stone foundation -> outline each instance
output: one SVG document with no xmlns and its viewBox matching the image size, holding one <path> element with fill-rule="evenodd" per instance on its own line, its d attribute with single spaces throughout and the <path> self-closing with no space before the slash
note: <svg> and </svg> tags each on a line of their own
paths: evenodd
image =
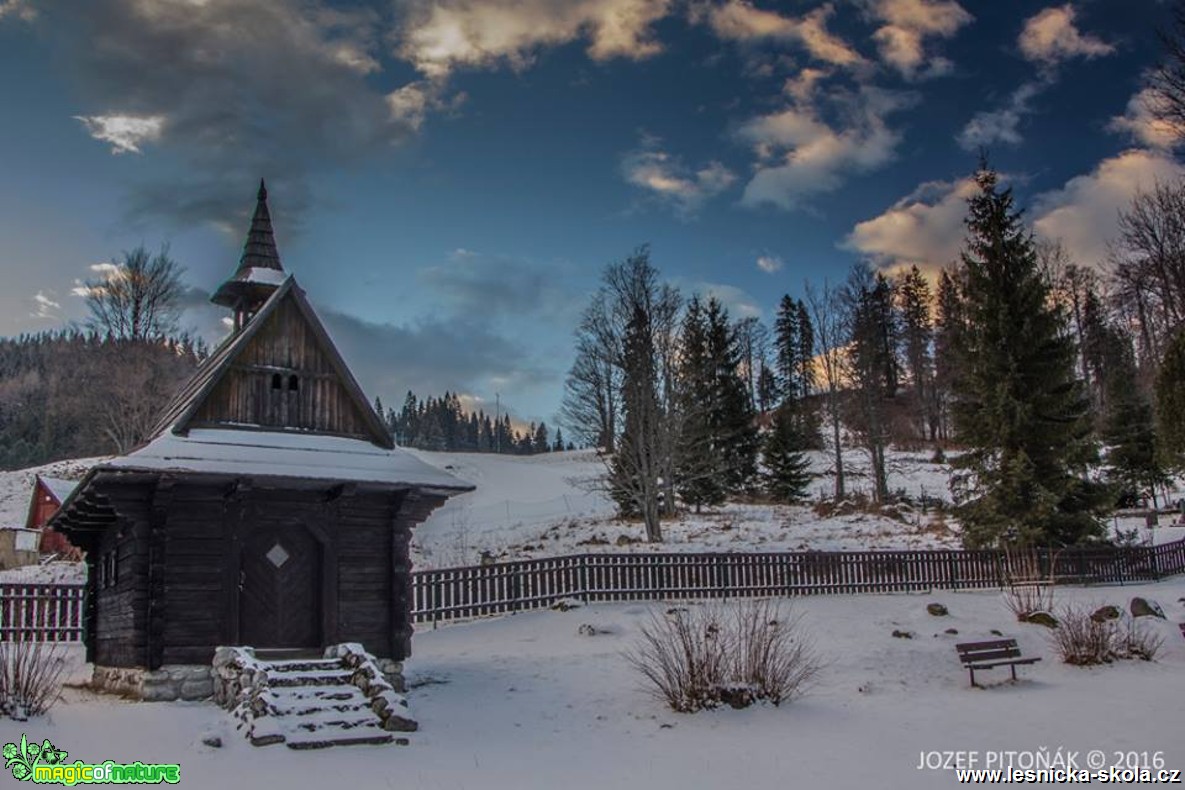
<svg viewBox="0 0 1185 790">
<path fill-rule="evenodd" d="M 92 678 L 92 686 L 100 691 L 128 696 L 144 701 L 204 700 L 214 694 L 214 676 L 212 667 L 204 665 L 166 665 L 157 670 L 96 666 Z"/>
</svg>

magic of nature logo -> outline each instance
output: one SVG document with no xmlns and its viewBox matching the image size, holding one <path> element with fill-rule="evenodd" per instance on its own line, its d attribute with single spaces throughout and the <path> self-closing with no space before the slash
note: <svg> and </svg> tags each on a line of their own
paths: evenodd
<svg viewBox="0 0 1185 790">
<path fill-rule="evenodd" d="M 4 764 L 17 781 L 31 781 L 38 784 L 59 784 L 71 786 L 79 784 L 153 784 L 164 783 L 175 784 L 180 781 L 180 766 L 176 764 L 146 764 L 138 761 L 125 764 L 107 760 L 100 763 L 66 762 L 67 752 L 54 746 L 47 738 L 40 745 L 23 734 L 19 743 L 6 743 L 3 747 Z"/>
</svg>

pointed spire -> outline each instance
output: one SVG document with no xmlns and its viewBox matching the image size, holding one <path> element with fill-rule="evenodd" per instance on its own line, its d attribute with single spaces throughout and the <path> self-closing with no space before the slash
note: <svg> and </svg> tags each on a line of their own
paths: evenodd
<svg viewBox="0 0 1185 790">
<path fill-rule="evenodd" d="M 267 200 L 267 191 L 265 181 L 261 179 L 257 197 L 257 203 L 239 267 L 240 272 L 247 268 L 268 268 L 283 271 L 275 240 Z"/>
<path fill-rule="evenodd" d="M 285 275 L 276 244 L 267 200 L 268 196 L 265 181 L 261 179 L 257 195 L 257 203 L 238 267 L 232 277 L 220 286 L 210 300 L 215 303 L 236 310 L 236 326 L 240 327 L 245 321 L 283 281 Z"/>
</svg>

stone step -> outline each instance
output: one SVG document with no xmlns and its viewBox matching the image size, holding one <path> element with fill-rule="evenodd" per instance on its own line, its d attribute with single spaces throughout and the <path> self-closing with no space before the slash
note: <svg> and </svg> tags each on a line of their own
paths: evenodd
<svg viewBox="0 0 1185 790">
<path fill-rule="evenodd" d="M 265 670 L 270 674 L 274 673 L 312 672 L 319 671 L 340 671 L 344 669 L 340 660 L 336 659 L 321 659 L 317 660 L 290 660 L 261 662 Z"/>
<path fill-rule="evenodd" d="M 299 739 L 286 741 L 288 748 L 300 750 L 318 749 L 336 746 L 365 745 L 377 745 L 390 744 L 395 740 L 395 736 L 380 730 L 372 735 L 358 735 L 329 738 L 314 736 L 307 740 Z"/>
<path fill-rule="evenodd" d="M 272 673 L 268 670 L 268 682 L 270 686 L 279 687 L 302 686 L 321 686 L 350 685 L 351 672 L 338 668 L 330 670 L 316 670 Z"/>
<path fill-rule="evenodd" d="M 298 729 L 310 732 L 326 728 L 339 728 L 344 730 L 374 725 L 381 728 L 381 723 L 378 717 L 369 708 L 361 711 L 343 712 L 331 710 L 320 710 L 299 714 L 291 714 L 283 717 L 286 726 L 294 731 Z"/>
</svg>

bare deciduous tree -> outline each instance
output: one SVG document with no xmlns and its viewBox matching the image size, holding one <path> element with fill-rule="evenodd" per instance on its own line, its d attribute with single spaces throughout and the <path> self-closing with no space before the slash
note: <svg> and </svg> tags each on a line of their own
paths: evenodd
<svg viewBox="0 0 1185 790">
<path fill-rule="evenodd" d="M 825 280 L 821 291 L 817 291 L 810 283 L 806 283 L 805 290 L 814 325 L 817 359 L 823 374 L 828 418 L 831 424 L 835 463 L 835 483 L 834 494 L 837 501 L 845 497 L 845 479 L 842 454 L 841 427 L 841 390 L 843 378 L 844 336 L 843 310 L 837 289 Z"/>
<path fill-rule="evenodd" d="M 90 316 L 88 324 L 95 332 L 121 340 L 144 340 L 165 338 L 177 332 L 181 296 L 184 288 L 181 281 L 182 267 L 169 256 L 167 245 L 153 256 L 142 246 L 123 254 L 121 261 L 112 261 L 99 267 L 103 276 L 86 282 L 84 289 Z"/>
<path fill-rule="evenodd" d="M 1178 0 L 1174 9 L 1174 23 L 1172 29 L 1159 32 L 1164 54 L 1161 61 L 1151 75 L 1150 84 L 1152 95 L 1151 109 L 1156 117 L 1174 130 L 1179 137 L 1185 136 L 1185 2 Z"/>
</svg>

